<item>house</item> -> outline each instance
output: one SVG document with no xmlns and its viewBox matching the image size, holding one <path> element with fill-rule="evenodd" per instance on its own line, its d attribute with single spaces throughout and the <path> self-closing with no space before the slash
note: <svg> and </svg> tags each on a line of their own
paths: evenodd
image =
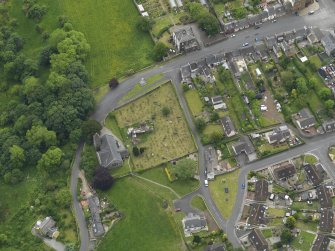
<svg viewBox="0 0 335 251">
<path fill-rule="evenodd" d="M 129 155 L 128 151 L 120 145 L 118 141 L 111 135 L 105 134 L 104 135 L 100 137 L 100 136 L 96 134 L 93 139 L 94 139 L 94 145 L 96 149 L 97 158 L 100 166 L 106 168 L 112 168 L 119 167 L 123 165 L 123 159 L 127 158 Z"/>
<path fill-rule="evenodd" d="M 100 205 L 99 198 L 96 196 L 92 196 L 88 198 L 88 204 L 91 215 L 92 224 L 93 234 L 95 237 L 99 237 L 103 235 L 105 232 L 103 225 L 101 221 L 100 215 L 100 211 L 99 209 Z"/>
<path fill-rule="evenodd" d="M 205 59 L 207 64 L 209 67 L 214 67 L 217 63 L 215 55 L 211 54 L 207 56 L 206 57 Z"/>
<path fill-rule="evenodd" d="M 191 83 L 191 69 L 189 64 L 182 66 L 180 69 L 182 80 L 182 82 L 187 83 Z"/>
<path fill-rule="evenodd" d="M 275 10 L 275 17 L 277 17 L 277 18 L 285 15 L 286 13 L 285 7 L 281 4 L 278 3 L 273 6 Z"/>
<path fill-rule="evenodd" d="M 330 233 L 332 232 L 333 228 L 334 213 L 332 209 L 323 209 L 325 210 L 321 210 L 321 213 L 319 221 L 319 229 L 321 232 Z"/>
<path fill-rule="evenodd" d="M 266 206 L 261 204 L 254 203 L 250 205 L 248 221 L 248 224 L 255 225 L 261 225 L 266 224 L 267 221 L 265 217 Z"/>
<path fill-rule="evenodd" d="M 267 61 L 268 59 L 268 51 L 266 46 L 265 43 L 261 42 L 260 43 L 256 43 L 255 46 L 256 53 L 258 54 L 262 61 Z"/>
<path fill-rule="evenodd" d="M 319 185 L 323 180 L 321 175 L 315 166 L 310 164 L 306 164 L 303 166 L 306 173 L 306 175 L 309 181 L 315 186 Z"/>
<path fill-rule="evenodd" d="M 325 36 L 321 39 L 321 42 L 325 49 L 325 53 L 326 52 L 328 56 L 335 56 L 335 37 L 329 32 L 327 32 Z"/>
<path fill-rule="evenodd" d="M 275 177 L 279 180 L 285 180 L 295 175 L 296 174 L 296 170 L 295 166 L 292 163 L 288 162 L 284 162 L 286 163 L 282 164 L 274 169 L 274 173 Z"/>
<path fill-rule="evenodd" d="M 276 38 L 275 36 L 266 36 L 265 39 L 265 45 L 266 45 L 268 49 L 273 49 L 273 45 L 274 47 L 277 43 Z"/>
<path fill-rule="evenodd" d="M 234 29 L 236 21 L 232 21 L 232 22 L 225 23 L 223 24 L 223 28 L 226 34 L 229 34 L 234 32 Z"/>
<path fill-rule="evenodd" d="M 300 129 L 307 129 L 314 126 L 316 123 L 316 121 L 314 117 L 307 108 L 303 108 L 303 109 L 299 111 L 298 115 L 298 119 L 296 119 L 296 122 Z"/>
<path fill-rule="evenodd" d="M 321 208 L 331 208 L 333 204 L 332 201 L 331 195 L 329 189 L 329 188 L 324 185 L 322 185 L 318 187 L 317 186 L 316 193 L 318 197 L 319 203 Z"/>
<path fill-rule="evenodd" d="M 213 105 L 215 105 L 223 103 L 223 101 L 222 96 L 213 96 L 215 97 L 211 97 L 211 101 Z"/>
<path fill-rule="evenodd" d="M 174 44 L 179 52 L 188 52 L 200 49 L 200 47 L 199 43 L 194 34 L 192 27 L 188 26 L 184 26 L 182 27 L 172 28 L 172 36 Z"/>
<path fill-rule="evenodd" d="M 318 234 L 316 239 L 315 240 L 311 249 L 313 251 L 326 251 L 328 250 L 328 246 L 330 242 L 330 241 L 329 237 L 323 234 Z"/>
<path fill-rule="evenodd" d="M 233 124 L 229 116 L 226 116 L 221 119 L 221 123 L 223 127 L 225 134 L 227 137 L 231 137 L 237 134 L 237 132 L 236 132 Z"/>
<path fill-rule="evenodd" d="M 288 125 L 283 125 L 276 127 L 273 131 L 265 134 L 267 139 L 269 143 L 270 144 L 281 143 L 286 141 L 287 140 L 291 137 L 290 131 L 287 126 Z"/>
<path fill-rule="evenodd" d="M 258 201 L 266 201 L 267 198 L 269 193 L 268 190 L 268 182 L 266 180 L 262 179 L 261 180 L 257 180 L 255 183 L 255 200 Z"/>
<path fill-rule="evenodd" d="M 297 54 L 296 48 L 295 48 L 294 44 L 290 44 L 284 40 L 284 41 L 280 43 L 280 46 L 286 56 L 288 57 L 295 56 L 293 55 Z"/>
<path fill-rule="evenodd" d="M 190 213 L 185 217 L 183 218 L 182 223 L 184 231 L 185 236 L 188 237 L 195 233 L 200 232 L 198 231 L 208 230 L 207 221 L 206 223 L 206 218 L 197 214 Z"/>
<path fill-rule="evenodd" d="M 309 5 L 309 4 L 313 3 L 313 0 L 284 0 L 284 2 L 290 2 L 292 6 L 292 11 L 294 12 L 299 11 L 303 9 Z"/>
<path fill-rule="evenodd" d="M 243 136 L 239 141 L 232 144 L 232 148 L 236 156 L 240 155 L 244 155 L 247 157 L 248 161 L 253 161 L 257 159 L 257 154 L 256 156 L 255 150 L 252 144 L 248 138 L 247 136 Z"/>
<path fill-rule="evenodd" d="M 55 238 L 57 238 L 59 234 L 58 230 L 56 226 L 56 223 L 51 216 L 47 216 L 43 221 L 37 221 L 34 227 L 34 229 L 36 232 L 37 233 L 44 237 Z"/>
<path fill-rule="evenodd" d="M 329 132 L 334 132 L 335 130 L 335 120 L 330 121 L 324 122 L 322 126 L 323 126 L 324 131 L 328 133 Z"/>
<path fill-rule="evenodd" d="M 295 30 L 295 40 L 296 42 L 300 42 L 306 40 L 307 38 L 307 32 L 308 34 L 307 28 L 303 27 L 305 28 L 302 28 Z"/>
<path fill-rule="evenodd" d="M 248 238 L 250 242 L 257 251 L 268 251 L 269 249 L 268 243 L 267 242 L 263 235 L 259 229 L 254 229 L 249 233 Z"/>
</svg>

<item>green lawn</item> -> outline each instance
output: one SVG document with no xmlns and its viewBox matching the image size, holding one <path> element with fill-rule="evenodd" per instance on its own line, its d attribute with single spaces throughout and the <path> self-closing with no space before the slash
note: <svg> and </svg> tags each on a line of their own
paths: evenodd
<svg viewBox="0 0 335 251">
<path fill-rule="evenodd" d="M 310 57 L 309 56 L 310 63 L 314 64 L 316 67 L 316 68 L 320 68 L 322 65 L 322 63 L 318 55 L 316 54 L 314 55 Z"/>
<path fill-rule="evenodd" d="M 163 167 L 157 167 L 145 171 L 145 172 L 141 173 L 141 176 L 149 179 L 171 188 L 181 196 L 185 195 L 193 191 L 197 188 L 198 184 L 198 181 L 193 179 L 191 180 L 181 181 L 176 180 L 172 182 L 169 181 Z"/>
<path fill-rule="evenodd" d="M 223 130 L 222 125 L 210 124 L 208 124 L 205 128 L 203 132 L 203 133 L 205 136 L 209 136 L 213 134 L 211 133 L 218 132 L 223 134 Z"/>
<path fill-rule="evenodd" d="M 219 176 L 216 177 L 214 181 L 209 182 L 209 186 L 211 195 L 221 213 L 225 219 L 229 218 L 233 209 L 235 203 L 235 199 L 239 185 L 237 181 L 238 181 L 239 170 L 237 170 L 230 173 Z M 229 192 L 227 193 L 223 190 L 228 187 Z"/>
<path fill-rule="evenodd" d="M 290 149 L 289 148 L 288 144 L 285 143 L 280 145 L 276 145 L 276 146 L 266 143 L 257 148 L 260 152 L 262 156 L 267 156 L 280 152 L 284 151 L 288 149 Z"/>
<path fill-rule="evenodd" d="M 131 157 L 135 168 L 140 169 L 144 169 L 157 166 L 170 160 L 185 156 L 196 151 L 195 145 L 177 98 L 175 93 L 175 89 L 170 82 L 159 87 L 158 89 L 115 111 L 116 119 L 120 128 L 125 131 L 129 127 L 145 122 L 153 125 L 154 130 L 139 138 L 139 142 L 138 147 L 144 147 L 145 151 L 140 157 Z M 169 115 L 165 117 L 162 113 L 163 107 L 168 107 L 170 111 Z"/>
<path fill-rule="evenodd" d="M 291 244 L 294 249 L 299 250 L 310 250 L 311 247 L 313 243 L 315 236 L 316 235 L 305 231 L 301 231 L 301 233 L 295 238 Z"/>
<path fill-rule="evenodd" d="M 272 237 L 272 230 L 270 229 L 265 229 L 261 230 L 262 233 L 265 238 L 269 238 Z"/>
<path fill-rule="evenodd" d="M 196 208 L 200 210 L 200 211 L 204 211 L 207 210 L 206 204 L 204 202 L 203 198 L 197 195 L 198 196 L 194 196 L 191 201 L 191 206 L 194 208 Z"/>
<path fill-rule="evenodd" d="M 195 89 L 190 89 L 192 90 L 188 90 L 185 94 L 185 97 L 187 101 L 188 105 L 193 116 L 199 116 L 202 112 L 204 104 L 203 103 L 201 99 L 197 90 Z"/>
<path fill-rule="evenodd" d="M 307 202 L 295 202 L 297 201 L 293 202 L 291 207 L 293 211 L 294 210 L 300 210 L 304 209 L 317 210 L 319 209 L 319 203 L 317 201 L 313 201 L 313 203 L 311 205 L 306 203 Z"/>
<path fill-rule="evenodd" d="M 285 213 L 285 210 L 284 209 L 272 208 L 268 208 L 268 210 L 267 211 L 270 217 L 284 217 Z"/>
<path fill-rule="evenodd" d="M 304 158 L 304 162 L 314 165 L 318 162 L 318 159 L 313 155 L 305 155 Z"/>
<path fill-rule="evenodd" d="M 133 178 L 126 178 L 117 181 L 111 189 L 105 194 L 112 202 L 121 211 L 124 216 L 120 221 L 116 223 L 110 231 L 106 235 L 97 249 L 98 251 L 111 250 L 126 251 L 130 250 L 145 251 L 149 250 L 166 251 L 185 250 L 182 241 L 180 233 L 170 212 L 163 209 L 161 205 L 162 201 L 155 193 Z"/>
<path fill-rule="evenodd" d="M 112 114 L 110 114 L 106 117 L 105 122 L 105 126 L 111 130 L 113 134 L 121 140 L 122 140 L 123 137 L 122 136 L 121 132 L 114 115 Z"/>
</svg>

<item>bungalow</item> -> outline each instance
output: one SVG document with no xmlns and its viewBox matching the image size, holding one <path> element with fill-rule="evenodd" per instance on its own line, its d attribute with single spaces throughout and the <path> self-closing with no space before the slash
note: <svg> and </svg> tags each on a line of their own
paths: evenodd
<svg viewBox="0 0 335 251">
<path fill-rule="evenodd" d="M 262 225 L 266 224 L 267 220 L 265 217 L 266 206 L 261 204 L 254 203 L 250 205 L 249 216 L 247 222 L 252 225 Z"/>
<path fill-rule="evenodd" d="M 266 180 L 262 179 L 261 180 L 257 180 L 255 183 L 255 200 L 258 201 L 266 201 L 267 198 L 269 193 L 268 188 L 268 182 Z"/>
<path fill-rule="evenodd" d="M 324 185 L 322 185 L 318 187 L 317 186 L 316 193 L 318 197 L 319 203 L 321 208 L 331 208 L 333 204 L 332 202 L 331 195 L 329 189 L 329 188 Z"/>
<path fill-rule="evenodd" d="M 231 137 L 237 134 L 237 132 L 236 132 L 233 124 L 229 116 L 226 116 L 221 119 L 221 123 L 223 127 L 225 134 L 227 137 Z"/>
<path fill-rule="evenodd" d="M 248 138 L 249 137 L 243 136 L 239 141 L 232 144 L 232 148 L 236 156 L 240 155 L 244 155 L 246 156 L 248 161 L 253 161 L 257 159 L 257 154 L 256 156 L 255 150 L 252 144 Z"/>
<path fill-rule="evenodd" d="M 190 236 L 194 233 L 196 233 L 200 231 L 208 230 L 207 221 L 206 223 L 206 218 L 197 214 L 190 213 L 185 217 L 183 218 L 182 223 L 184 231 L 185 237 L 189 237 Z"/>
<path fill-rule="evenodd" d="M 327 32 L 325 36 L 321 39 L 321 42 L 325 49 L 325 53 L 326 52 L 328 56 L 335 56 L 335 37 L 329 32 Z"/>
<path fill-rule="evenodd" d="M 259 229 L 254 229 L 249 233 L 248 238 L 250 242 L 256 250 L 261 251 L 268 251 L 270 250 L 267 242 L 263 235 Z"/>
<path fill-rule="evenodd" d="M 182 26 L 184 27 L 180 27 L 172 28 L 171 31 L 174 44 L 179 52 L 188 52 L 200 49 L 200 46 L 198 41 L 195 36 L 191 26 Z"/>
<path fill-rule="evenodd" d="M 287 140 L 291 137 L 290 131 L 287 126 L 288 125 L 282 125 L 277 127 L 271 132 L 267 133 L 266 132 L 266 137 L 269 143 L 270 144 L 281 143 Z"/>
<path fill-rule="evenodd" d="M 191 69 L 189 64 L 182 66 L 180 69 L 182 80 L 182 82 L 187 83 L 191 83 Z"/>
<path fill-rule="evenodd" d="M 321 213 L 319 221 L 319 229 L 321 232 L 330 233 L 333 231 L 333 227 L 334 213 L 332 209 L 323 209 L 325 210 L 321 210 Z"/>
<path fill-rule="evenodd" d="M 105 134 L 101 137 L 97 134 L 95 134 L 93 139 L 96 150 L 97 158 L 100 166 L 106 168 L 112 168 L 119 167 L 123 165 L 123 159 L 127 158 L 129 155 L 128 151 L 120 145 L 118 141 L 111 135 Z"/>
<path fill-rule="evenodd" d="M 274 169 L 274 173 L 275 177 L 279 180 L 285 180 L 295 175 L 296 174 L 296 170 L 295 166 L 292 163 L 288 162 L 284 162 L 286 163 L 282 164 Z"/>
<path fill-rule="evenodd" d="M 213 96 L 215 97 L 211 97 L 211 101 L 213 105 L 215 105 L 223 103 L 223 100 L 222 96 Z"/>
<path fill-rule="evenodd" d="M 90 210 L 92 223 L 93 234 L 95 237 L 99 237 L 103 235 L 105 232 L 103 225 L 101 221 L 100 214 L 100 209 L 99 211 L 100 203 L 99 198 L 96 196 L 92 196 L 88 198 L 88 205 Z"/>
<path fill-rule="evenodd" d="M 310 164 L 306 164 L 303 166 L 306 173 L 307 179 L 315 186 L 319 185 L 323 181 L 322 177 L 320 173 L 317 169 L 316 166 Z"/>
<path fill-rule="evenodd" d="M 56 222 L 54 221 L 52 217 L 48 216 L 42 221 L 37 221 L 34 227 L 34 229 L 36 232 L 37 233 L 44 237 L 55 238 L 57 238 L 59 234 L 58 230 L 56 226 Z"/>
<path fill-rule="evenodd" d="M 329 237 L 323 234 L 318 234 L 318 235 L 313 245 L 311 250 L 314 251 L 326 251 L 328 250 L 328 246 L 330 242 L 330 241 Z"/>
<path fill-rule="evenodd" d="M 298 115 L 298 119 L 296 119 L 296 122 L 300 129 L 307 129 L 314 126 L 316 123 L 316 121 L 314 117 L 307 108 L 303 108 L 303 109 L 299 111 Z"/>
</svg>

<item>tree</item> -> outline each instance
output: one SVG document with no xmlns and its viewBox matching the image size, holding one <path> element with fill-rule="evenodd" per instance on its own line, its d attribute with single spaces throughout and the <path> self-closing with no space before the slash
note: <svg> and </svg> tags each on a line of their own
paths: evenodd
<svg viewBox="0 0 335 251">
<path fill-rule="evenodd" d="M 137 28 L 142 31 L 145 32 L 149 32 L 152 28 L 155 22 L 151 18 L 147 17 L 141 17 L 137 23 Z"/>
<path fill-rule="evenodd" d="M 294 228 L 296 224 L 296 220 L 293 216 L 289 216 L 286 221 L 286 224 L 285 224 L 289 229 L 293 229 Z"/>
<path fill-rule="evenodd" d="M 218 21 L 212 14 L 208 13 L 207 13 L 203 15 L 202 15 L 198 22 L 201 29 L 206 30 L 204 31 L 208 34 L 207 35 L 211 36 L 215 35 L 219 33 L 219 25 Z"/>
<path fill-rule="evenodd" d="M 0 234 L 0 245 L 2 246 L 6 246 L 8 243 L 8 238 L 6 234 Z"/>
<path fill-rule="evenodd" d="M 38 166 L 37 164 L 38 169 L 45 171 L 48 173 L 50 173 L 57 170 L 57 168 L 61 166 L 63 154 L 62 150 L 56 147 L 51 147 L 53 148 L 49 148 L 47 152 L 43 154 L 41 158 L 38 162 Z"/>
<path fill-rule="evenodd" d="M 158 42 L 153 49 L 152 56 L 155 61 L 160 61 L 167 55 L 168 51 L 169 50 L 167 46 L 161 42 Z"/>
<path fill-rule="evenodd" d="M 132 150 L 134 156 L 137 157 L 140 155 L 140 152 L 138 147 L 136 146 L 134 146 Z"/>
<path fill-rule="evenodd" d="M 9 150 L 10 154 L 10 158 L 12 166 L 15 168 L 22 168 L 23 165 L 25 160 L 25 151 L 21 147 L 17 145 L 13 145 Z"/>
<path fill-rule="evenodd" d="M 206 13 L 206 11 L 205 9 L 200 3 L 196 2 L 192 2 L 188 4 L 187 3 L 187 8 L 193 20 L 199 20 L 204 13 Z"/>
<path fill-rule="evenodd" d="M 162 115 L 165 117 L 167 117 L 170 113 L 171 112 L 169 107 L 165 106 L 162 108 Z"/>
<path fill-rule="evenodd" d="M 330 100 L 325 101 L 324 105 L 325 103 L 325 108 L 326 108 L 328 112 L 332 112 L 335 105 L 335 104 L 334 100 L 328 99 Z"/>
<path fill-rule="evenodd" d="M 179 161 L 172 167 L 172 173 L 178 177 L 178 179 L 183 180 L 185 180 L 193 178 L 195 174 L 196 162 L 190 159 L 183 159 Z"/>
<path fill-rule="evenodd" d="M 303 77 L 300 77 L 296 80 L 297 88 L 298 93 L 302 94 L 306 94 L 308 91 L 308 89 L 306 81 Z"/>
<path fill-rule="evenodd" d="M 294 238 L 290 230 L 286 228 L 284 228 L 280 236 L 281 240 L 282 243 L 285 244 L 289 244 L 293 239 Z"/>
<path fill-rule="evenodd" d="M 62 188 L 56 192 L 55 199 L 56 204 L 60 207 L 65 208 L 69 208 L 71 205 L 71 194 L 68 188 L 66 187 L 64 187 Z"/>
<path fill-rule="evenodd" d="M 323 100 L 326 100 L 331 98 L 332 96 L 332 92 L 329 88 L 325 87 L 323 87 L 318 93 L 319 97 Z"/>
<path fill-rule="evenodd" d="M 205 129 L 206 125 L 206 124 L 205 120 L 201 118 L 197 118 L 195 121 L 195 125 L 197 130 L 200 132 L 201 132 Z"/>
<path fill-rule="evenodd" d="M 109 82 L 109 86 L 111 89 L 115 89 L 119 84 L 118 80 L 116 78 L 112 78 Z"/>
<path fill-rule="evenodd" d="M 33 127 L 29 130 L 28 130 L 26 134 L 26 138 L 28 142 L 31 146 L 35 146 L 40 149 L 40 150 L 45 151 L 48 147 L 56 145 L 57 141 L 56 134 L 54 131 L 49 131 L 46 127 L 42 126 L 31 126 Z"/>
<path fill-rule="evenodd" d="M 81 127 L 82 137 L 85 139 L 87 143 L 92 142 L 94 134 L 100 132 L 100 131 L 102 128 L 102 127 L 99 122 L 98 122 L 95 120 L 88 120 L 84 122 L 83 123 Z"/>
<path fill-rule="evenodd" d="M 210 114 L 210 120 L 213 122 L 215 122 L 220 119 L 220 117 L 218 113 L 216 112 L 214 112 Z"/>
<path fill-rule="evenodd" d="M 193 238 L 192 243 L 196 244 L 200 244 L 202 240 L 202 238 L 198 235 L 194 235 Z"/>
<path fill-rule="evenodd" d="M 43 16 L 46 14 L 47 10 L 46 6 L 42 6 L 38 4 L 34 4 L 27 10 L 26 14 L 28 18 L 32 19 L 36 22 L 40 22 Z"/>
<path fill-rule="evenodd" d="M 114 182 L 113 178 L 110 174 L 107 168 L 99 167 L 95 170 L 93 180 L 93 187 L 97 189 L 99 189 L 103 191 L 107 190 L 112 186 Z"/>
</svg>

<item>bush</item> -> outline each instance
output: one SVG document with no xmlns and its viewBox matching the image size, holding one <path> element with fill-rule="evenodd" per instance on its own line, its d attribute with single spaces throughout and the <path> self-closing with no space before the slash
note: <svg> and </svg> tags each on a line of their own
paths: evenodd
<svg viewBox="0 0 335 251">
<path fill-rule="evenodd" d="M 95 171 L 94 173 L 93 182 L 93 187 L 97 189 L 99 189 L 103 191 L 107 190 L 113 185 L 114 181 L 113 177 L 110 174 L 107 168 L 98 167 Z"/>
<path fill-rule="evenodd" d="M 168 50 L 169 50 L 167 46 L 161 42 L 158 42 L 153 49 L 152 56 L 153 59 L 158 62 L 159 61 L 161 61 L 166 55 L 167 57 Z"/>
<path fill-rule="evenodd" d="M 151 18 L 147 17 L 140 17 L 139 21 L 137 23 L 137 28 L 141 31 L 145 32 L 149 32 L 152 28 L 152 26 L 153 26 L 155 22 Z"/>
<path fill-rule="evenodd" d="M 169 107 L 166 107 L 166 106 L 162 108 L 162 115 L 165 117 L 167 117 L 170 113 L 171 112 Z"/>
</svg>

